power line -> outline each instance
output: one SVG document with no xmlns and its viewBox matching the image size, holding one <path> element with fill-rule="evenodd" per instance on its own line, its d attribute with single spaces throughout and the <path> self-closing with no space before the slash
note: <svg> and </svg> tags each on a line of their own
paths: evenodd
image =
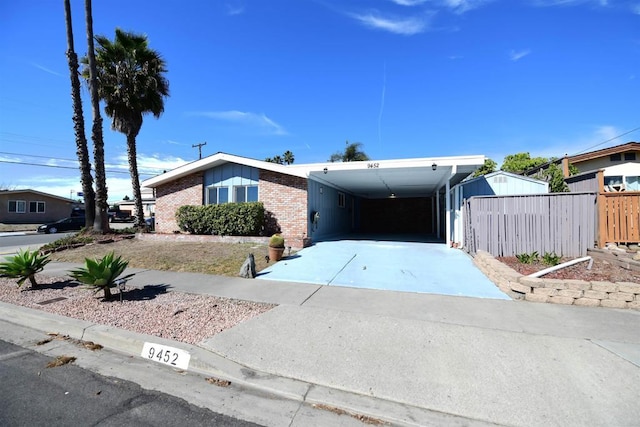
<svg viewBox="0 0 640 427">
<path fill-rule="evenodd" d="M 0 160 L 0 163 L 7 163 L 12 164 L 33 166 L 54 168 L 65 169 L 78 170 L 78 167 L 67 166 L 55 165 L 50 165 L 34 163 L 14 161 Z M 109 170 L 104 171 L 106 172 L 120 174 L 125 174 L 129 175 L 129 171 Z M 150 176 L 154 176 L 154 173 L 139 172 L 139 175 Z"/>
<path fill-rule="evenodd" d="M 40 158 L 44 158 L 54 160 L 77 162 L 79 160 L 75 159 L 56 158 L 48 156 L 43 156 L 27 154 L 18 153 L 4 152 L 0 152 L 0 154 L 12 155 L 28 157 Z"/>
<path fill-rule="evenodd" d="M 640 127 L 636 127 L 636 128 L 621 134 L 602 142 L 595 145 L 587 148 L 581 151 L 574 154 L 575 155 L 577 155 L 585 152 L 594 148 L 612 141 L 626 135 L 636 131 L 640 130 Z"/>
</svg>

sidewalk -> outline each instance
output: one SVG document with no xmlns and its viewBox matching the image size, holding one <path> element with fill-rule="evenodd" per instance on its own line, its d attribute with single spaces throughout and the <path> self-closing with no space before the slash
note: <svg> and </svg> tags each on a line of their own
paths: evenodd
<svg viewBox="0 0 640 427">
<path fill-rule="evenodd" d="M 197 274 L 128 269 L 136 273 L 130 285 L 165 284 L 172 290 L 280 304 L 273 310 L 208 339 L 198 347 L 173 342 L 169 345 L 192 352 L 190 369 L 216 373 L 221 377 L 293 399 L 329 405 L 405 425 L 482 425 L 486 423 L 509 425 L 637 425 L 640 414 L 637 398 L 640 394 L 640 311 L 553 305 L 521 302 L 244 279 Z M 55 316 L 1 304 L 0 319 L 47 331 L 54 321 L 78 338 L 90 340 L 132 356 L 139 356 L 143 345 L 150 337 Z M 64 275 L 74 264 L 50 263 L 44 273 Z M 150 338 L 163 344 L 168 341 Z"/>
</svg>

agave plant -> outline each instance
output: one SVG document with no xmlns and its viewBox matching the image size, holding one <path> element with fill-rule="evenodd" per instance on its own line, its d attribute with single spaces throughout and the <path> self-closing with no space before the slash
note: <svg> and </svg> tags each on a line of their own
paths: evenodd
<svg viewBox="0 0 640 427">
<path fill-rule="evenodd" d="M 30 282 L 32 289 L 38 285 L 35 278 L 35 274 L 39 273 L 50 260 L 48 255 L 42 255 L 37 251 L 32 251 L 28 250 L 20 250 L 18 254 L 12 257 L 7 257 L 5 262 L 0 263 L 0 277 L 20 278 L 17 283 L 19 288 L 28 278 Z"/>
<path fill-rule="evenodd" d="M 93 259 L 85 258 L 85 266 L 70 271 L 70 276 L 77 281 L 96 288 L 96 292 L 103 289 L 105 300 L 109 300 L 112 296 L 110 288 L 114 287 L 118 278 L 124 271 L 128 265 L 128 261 L 124 261 L 120 256 L 115 257 L 113 250 L 101 259 Z"/>
</svg>

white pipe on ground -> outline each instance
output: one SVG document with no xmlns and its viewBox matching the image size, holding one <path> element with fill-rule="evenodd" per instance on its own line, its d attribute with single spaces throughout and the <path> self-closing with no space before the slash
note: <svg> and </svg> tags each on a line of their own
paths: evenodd
<svg viewBox="0 0 640 427">
<path fill-rule="evenodd" d="M 554 266 L 539 271 L 531 274 L 526 277 L 531 277 L 536 278 L 557 270 L 585 261 L 590 261 L 587 267 L 588 270 L 590 270 L 593 264 L 593 260 L 591 256 L 587 256 L 585 257 L 579 258 Z"/>
</svg>

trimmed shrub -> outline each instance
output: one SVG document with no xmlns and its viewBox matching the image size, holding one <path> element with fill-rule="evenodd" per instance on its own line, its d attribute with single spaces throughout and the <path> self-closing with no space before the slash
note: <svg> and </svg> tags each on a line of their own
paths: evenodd
<svg viewBox="0 0 640 427">
<path fill-rule="evenodd" d="M 263 228 L 265 211 L 262 202 L 250 202 L 248 203 L 230 203 L 218 205 L 190 206 L 181 206 L 176 213 L 177 224 L 181 230 L 192 234 L 236 236 L 255 236 L 260 235 Z"/>
</svg>

